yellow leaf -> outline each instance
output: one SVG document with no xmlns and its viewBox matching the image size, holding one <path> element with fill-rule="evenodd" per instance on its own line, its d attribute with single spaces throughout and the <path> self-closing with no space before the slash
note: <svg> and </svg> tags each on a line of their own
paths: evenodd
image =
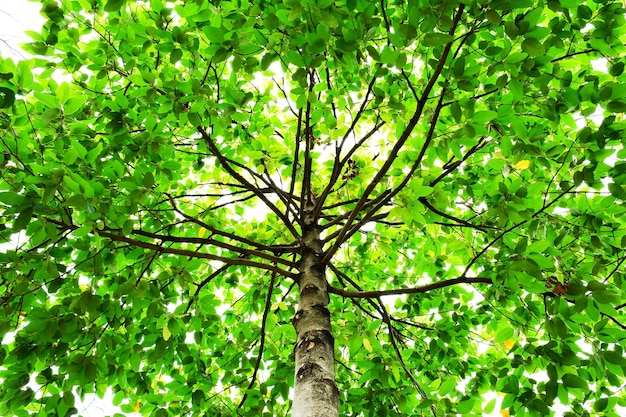
<svg viewBox="0 0 626 417">
<path fill-rule="evenodd" d="M 373 350 L 371 343 L 368 339 L 364 338 L 363 339 L 363 345 L 366 350 L 371 353 Z"/>
<path fill-rule="evenodd" d="M 510 412 L 507 410 L 500 410 L 500 413 L 502 417 L 510 417 Z"/>
<path fill-rule="evenodd" d="M 203 227 L 199 229 L 198 236 L 201 238 L 203 238 L 207 231 L 207 229 Z"/>
<path fill-rule="evenodd" d="M 501 151 L 496 151 L 493 153 L 493 157 L 497 159 L 502 159 L 503 157 L 503 155 Z"/>
<path fill-rule="evenodd" d="M 504 343 L 506 348 L 509 349 L 510 349 L 514 346 L 515 342 L 511 339 L 507 339 Z"/>
<path fill-rule="evenodd" d="M 166 324 L 163 328 L 162 332 L 162 336 L 165 341 L 168 341 L 171 336 L 171 333 L 167 325 Z"/>
<path fill-rule="evenodd" d="M 528 160 L 521 160 L 514 165 L 514 168 L 518 170 L 523 170 L 528 169 L 530 165 L 530 161 Z"/>
<path fill-rule="evenodd" d="M 138 413 L 141 407 L 141 404 L 139 400 L 138 400 L 134 403 L 133 408 L 134 412 L 137 413 Z"/>
</svg>

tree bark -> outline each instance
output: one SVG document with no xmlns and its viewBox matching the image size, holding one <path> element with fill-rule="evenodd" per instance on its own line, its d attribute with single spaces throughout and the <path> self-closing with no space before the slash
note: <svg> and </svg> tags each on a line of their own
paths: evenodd
<svg viewBox="0 0 626 417">
<path fill-rule="evenodd" d="M 293 319 L 293 324 L 296 331 L 295 360 L 295 375 L 292 417 L 338 417 L 339 395 L 335 380 L 334 367 L 334 339 L 330 322 L 329 297 L 325 272 L 325 266 L 322 262 L 323 254 L 319 227 L 315 224 L 312 214 L 312 203 L 305 210 L 303 233 L 303 251 L 299 266 L 299 301 L 297 311 Z"/>
</svg>

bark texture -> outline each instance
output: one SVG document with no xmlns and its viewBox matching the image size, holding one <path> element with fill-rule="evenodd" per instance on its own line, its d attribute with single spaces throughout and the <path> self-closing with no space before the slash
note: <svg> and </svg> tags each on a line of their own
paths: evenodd
<svg viewBox="0 0 626 417">
<path fill-rule="evenodd" d="M 292 417 L 338 417 L 339 395 L 335 380 L 334 367 L 334 343 L 328 306 L 329 298 L 325 270 L 322 260 L 323 256 L 319 229 L 312 219 L 304 217 L 303 251 L 299 267 L 299 302 L 297 311 L 293 319 L 293 324 L 296 331 L 294 399 Z"/>
</svg>

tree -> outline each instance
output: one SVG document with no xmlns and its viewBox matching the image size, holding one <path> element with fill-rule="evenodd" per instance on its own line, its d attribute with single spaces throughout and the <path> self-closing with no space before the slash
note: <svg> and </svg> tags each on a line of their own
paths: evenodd
<svg viewBox="0 0 626 417">
<path fill-rule="evenodd" d="M 403 415 L 482 415 L 498 410 L 518 416 L 553 414 L 560 405 L 571 415 L 618 416 L 624 397 L 626 213 L 624 7 L 620 1 L 530 0 L 468 1 L 316 0 L 206 1 L 45 0 L 41 9 L 48 22 L 25 49 L 36 57 L 18 62 L 0 60 L 1 235 L 0 326 L 0 415 L 68 416 L 76 414 L 75 397 L 110 392 L 123 411 L 155 416 L 338 416 Z"/>
</svg>

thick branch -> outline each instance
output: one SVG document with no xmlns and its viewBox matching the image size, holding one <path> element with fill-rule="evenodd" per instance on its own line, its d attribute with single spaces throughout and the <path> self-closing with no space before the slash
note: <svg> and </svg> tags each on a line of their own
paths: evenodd
<svg viewBox="0 0 626 417">
<path fill-rule="evenodd" d="M 327 292 L 350 298 L 375 298 L 392 295 L 412 294 L 423 293 L 437 289 L 459 284 L 489 283 L 490 284 L 493 282 L 491 278 L 483 277 L 468 277 L 462 276 L 460 277 L 413 288 L 405 288 L 386 290 L 362 291 L 350 291 L 330 286 Z"/>
<path fill-rule="evenodd" d="M 242 248 L 238 246 L 230 244 L 210 238 L 190 237 L 183 237 L 164 235 L 148 232 L 141 230 L 133 230 L 131 233 L 135 235 L 156 239 L 163 241 L 181 243 L 193 243 L 205 245 L 211 245 L 232 251 L 245 256 L 254 256 L 294 268 L 296 267 L 296 263 L 258 250 L 246 248 Z"/>
<path fill-rule="evenodd" d="M 312 126 L 310 124 L 311 108 L 311 104 L 309 100 L 307 100 L 305 115 L 305 130 L 304 135 L 305 143 L 304 166 L 301 194 L 300 209 L 300 218 L 304 219 L 304 212 L 307 205 L 311 202 L 313 197 L 311 188 L 312 160 L 311 154 L 314 143 L 314 135 Z M 315 82 L 312 70 L 309 70 L 309 89 L 307 93 L 312 94 Z"/>
<path fill-rule="evenodd" d="M 206 259 L 218 261 L 222 262 L 228 265 L 249 266 L 258 268 L 274 272 L 286 277 L 296 279 L 297 274 L 284 270 L 273 265 L 265 264 L 261 262 L 249 260 L 242 257 L 232 258 L 191 250 L 171 248 L 131 238 L 106 231 L 94 228 L 92 232 L 117 242 L 123 242 L 135 247 L 139 247 L 163 253 L 185 256 L 185 257 Z M 46 220 L 58 225 L 67 230 L 77 230 L 79 226 L 67 224 L 51 219 Z"/>
<path fill-rule="evenodd" d="M 101 236 L 106 237 L 114 241 L 124 242 L 136 247 L 140 247 L 164 253 L 174 254 L 194 258 L 200 258 L 219 261 L 229 265 L 249 266 L 275 272 L 287 277 L 296 279 L 298 275 L 272 265 L 268 265 L 260 262 L 248 260 L 243 258 L 231 258 L 190 250 L 178 249 L 170 248 L 130 238 L 103 231 L 95 230 L 93 231 Z"/>
</svg>

